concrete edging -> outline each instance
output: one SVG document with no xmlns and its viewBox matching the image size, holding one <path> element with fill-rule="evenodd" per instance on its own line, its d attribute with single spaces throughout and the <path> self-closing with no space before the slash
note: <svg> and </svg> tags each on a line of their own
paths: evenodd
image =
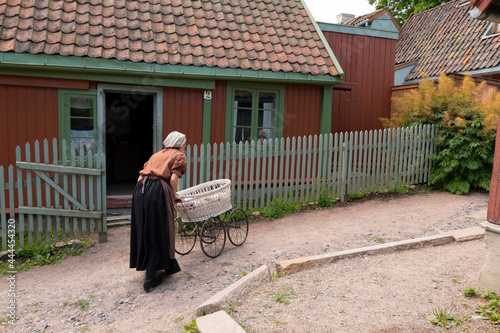
<svg viewBox="0 0 500 333">
<path fill-rule="evenodd" d="M 276 263 L 277 273 L 282 275 L 291 274 L 307 269 L 334 262 L 338 260 L 352 258 L 363 255 L 372 255 L 448 244 L 456 242 L 470 241 L 483 238 L 485 234 L 483 228 L 479 227 L 471 228 L 453 231 L 443 235 L 438 235 L 394 242 L 361 248 L 321 255 L 289 260 Z M 246 332 L 222 309 L 229 306 L 234 302 L 240 299 L 259 286 L 271 281 L 271 274 L 268 266 L 264 265 L 254 271 L 215 295 L 201 305 L 196 310 L 196 315 L 203 316 L 196 319 L 197 326 L 200 333 L 211 333 L 228 332 L 241 333 Z"/>
<path fill-rule="evenodd" d="M 224 311 L 221 310 L 202 317 L 196 319 L 197 328 L 199 333 L 223 333 L 245 333 L 246 331 Z"/>
<path fill-rule="evenodd" d="M 267 265 L 263 265 L 223 290 L 213 296 L 198 307 L 195 312 L 198 316 L 210 314 L 232 305 L 232 303 L 245 296 L 262 284 L 271 281 L 271 275 L 269 267 Z"/>
<path fill-rule="evenodd" d="M 406 240 L 371 246 L 320 255 L 283 261 L 276 263 L 277 274 L 283 275 L 292 274 L 313 267 L 328 264 L 343 259 L 353 258 L 362 255 L 387 253 L 396 251 L 413 249 L 425 247 L 442 245 L 455 242 L 455 238 L 451 235 L 439 235 L 435 236 L 429 236 L 416 239 Z"/>
</svg>

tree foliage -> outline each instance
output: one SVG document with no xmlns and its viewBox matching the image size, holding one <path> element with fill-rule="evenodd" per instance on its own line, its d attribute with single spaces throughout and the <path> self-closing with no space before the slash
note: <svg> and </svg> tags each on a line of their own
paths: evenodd
<svg viewBox="0 0 500 333">
<path fill-rule="evenodd" d="M 388 8 L 399 23 L 402 24 L 406 21 L 411 13 L 416 14 L 450 1 L 451 0 L 368 0 L 369 3 L 376 6 L 376 9 Z"/>
<path fill-rule="evenodd" d="M 433 164 L 429 178 L 429 185 L 439 189 L 458 194 L 468 193 L 471 189 L 480 189 L 489 190 L 492 172 L 498 114 L 500 107 L 500 94 L 491 89 L 484 95 L 485 83 L 477 85 L 470 76 L 466 76 L 461 85 L 455 85 L 454 81 L 446 76 L 441 76 L 437 84 L 433 81 L 426 79 L 421 81 L 417 91 L 413 91 L 400 98 L 394 98 L 396 112 L 388 119 L 380 119 L 386 128 L 405 126 L 411 126 L 427 124 L 435 124 L 438 131 L 434 141 L 438 151 L 430 156 Z"/>
</svg>

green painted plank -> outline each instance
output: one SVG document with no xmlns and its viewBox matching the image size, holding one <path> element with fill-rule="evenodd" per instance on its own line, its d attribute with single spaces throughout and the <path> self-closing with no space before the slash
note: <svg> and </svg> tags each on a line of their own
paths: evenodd
<svg viewBox="0 0 500 333">
<path fill-rule="evenodd" d="M 272 162 L 273 158 L 272 154 L 273 148 L 273 140 L 268 140 L 269 145 L 268 150 L 269 154 L 268 159 L 268 166 L 267 171 L 268 169 L 267 180 L 267 192 L 266 190 L 267 196 L 266 195 L 267 200 L 267 206 L 269 206 L 271 201 L 271 196 L 272 178 Z M 272 198 L 273 200 L 276 198 Z"/>
<path fill-rule="evenodd" d="M 67 141 L 63 140 L 61 144 L 62 150 L 61 149 L 62 155 L 62 165 L 64 166 L 68 165 L 68 152 Z M 63 240 L 67 240 L 70 228 L 69 224 L 69 220 L 67 216 L 64 219 L 63 233 L 62 231 Z M 63 187 L 62 187 L 65 192 L 69 193 L 69 178 L 67 173 L 64 173 L 63 176 Z M 65 209 L 69 209 L 69 202 L 68 200 L 63 198 L 62 201 L 62 208 Z"/>
<path fill-rule="evenodd" d="M 91 211 L 95 211 L 94 190 L 94 183 L 95 179 L 93 176 L 89 176 L 87 177 L 86 178 L 86 182 L 87 196 L 86 198 L 88 203 L 87 208 Z M 92 219 L 88 221 L 88 233 L 94 233 L 95 231 L 95 220 Z M 87 167 L 92 168 L 93 168 L 94 164 L 93 165 L 94 159 L 91 152 L 87 155 Z"/>
<path fill-rule="evenodd" d="M 232 186 L 232 191 L 231 189 L 233 205 L 240 207 L 237 201 L 236 200 L 236 186 L 235 181 L 237 178 L 236 169 L 237 159 L 237 153 L 236 155 L 237 149 L 236 144 L 233 140 L 232 145 L 232 174 L 232 179 L 233 177 Z"/>
<path fill-rule="evenodd" d="M 65 191 L 51 179 L 45 174 L 39 171 L 35 171 L 35 174 L 42 179 L 59 193 L 69 200 L 72 203 L 78 208 L 82 210 L 87 210 L 87 209 L 84 202 L 82 203 L 77 200 L 75 196 L 76 195 L 71 195 Z"/>
<path fill-rule="evenodd" d="M 411 131 L 412 149 L 412 154 L 411 158 L 412 162 L 411 167 L 411 185 L 415 184 L 416 168 L 416 148 L 417 150 L 416 140 L 415 127 L 411 127 Z"/>
<path fill-rule="evenodd" d="M 50 207 L 52 206 L 51 199 L 51 187 L 45 184 L 45 207 Z M 48 140 L 44 139 L 43 143 L 44 151 L 44 164 L 50 164 L 49 157 L 49 149 Z M 51 242 L 52 220 L 53 219 L 47 219 L 46 236 L 46 243 L 50 243 Z"/>
<path fill-rule="evenodd" d="M 17 168 L 17 174 L 18 196 L 18 205 L 24 205 L 23 183 L 22 170 L 19 168 Z M 25 239 L 24 235 L 25 227 L 24 214 L 19 214 L 19 229 L 18 233 L 24 237 L 19 237 L 20 242 L 19 247 L 24 249 L 25 245 Z M 15 150 L 16 160 L 20 160 L 21 158 L 21 149 L 18 145 Z"/>
<path fill-rule="evenodd" d="M 342 145 L 344 143 L 339 143 L 339 134 L 335 132 L 335 136 L 330 135 L 329 139 L 328 154 L 328 162 L 327 166 L 328 168 L 327 172 L 328 172 L 327 177 L 331 182 L 328 188 L 328 195 L 333 197 L 337 197 L 339 192 L 338 192 L 340 181 L 339 183 L 339 178 L 337 174 L 339 167 L 342 164 L 337 160 L 341 153 L 339 150 L 339 145 Z M 330 164 L 332 160 L 333 161 L 333 165 Z M 342 138 L 342 133 L 340 135 Z"/>
<path fill-rule="evenodd" d="M 292 204 L 296 202 L 295 197 L 295 193 L 297 192 L 296 185 L 296 180 L 297 180 L 295 168 L 296 146 L 296 139 L 297 138 L 293 137 L 290 141 L 289 150 L 290 150 L 289 155 L 289 159 L 290 171 L 288 179 L 290 180 L 289 193 L 290 191 L 289 200 Z"/>
<path fill-rule="evenodd" d="M 366 181 L 367 191 L 373 192 L 374 190 L 372 186 L 371 187 L 371 182 L 374 164 L 373 163 L 373 157 L 372 153 L 373 149 L 373 130 L 370 130 L 367 136 L 365 137 L 367 141 L 366 143 L 366 147 L 368 151 L 367 162 L 367 168 L 366 173 L 367 177 Z"/>
<path fill-rule="evenodd" d="M 249 142 L 245 140 L 244 146 L 244 150 L 240 156 L 243 156 L 241 160 L 240 160 L 243 165 L 243 171 L 242 178 L 240 182 L 240 187 L 242 187 L 242 194 L 243 210 L 246 210 L 248 205 L 248 192 L 247 188 L 248 188 L 247 182 L 248 178 L 248 160 L 247 156 L 249 149 Z"/>
<path fill-rule="evenodd" d="M 317 173 L 316 182 L 316 193 L 315 200 L 317 201 L 319 200 L 321 196 L 321 192 L 323 184 L 323 179 L 324 181 L 322 170 L 323 172 L 323 137 L 326 135 L 319 135 L 318 139 L 317 152 L 317 164 L 316 175 Z"/>
<path fill-rule="evenodd" d="M 284 192 L 284 185 L 287 181 L 288 180 L 283 178 L 284 172 L 284 166 L 285 162 L 284 158 L 285 154 L 285 148 L 284 144 L 285 142 L 284 138 L 279 138 L 278 141 L 277 148 L 279 143 L 279 156 L 276 157 L 276 163 L 279 163 L 278 172 L 279 172 L 278 185 L 278 197 L 282 200 L 285 198 L 283 197 L 288 195 Z"/>
<path fill-rule="evenodd" d="M 70 177 L 71 179 L 70 183 L 71 193 L 71 194 L 74 199 L 77 195 L 77 175 L 73 173 Z M 76 154 L 76 145 L 74 144 L 70 144 L 70 165 L 74 167 L 75 167 L 77 162 L 76 159 L 77 159 Z M 71 238 L 75 238 L 78 230 L 78 220 L 75 216 L 72 219 L 71 229 L 71 233 L 70 234 Z M 75 204 L 69 206 L 72 208 L 70 209 L 75 210 L 76 209 Z"/>
<path fill-rule="evenodd" d="M 101 170 L 97 169 L 86 168 L 69 166 L 60 166 L 52 164 L 48 165 L 44 165 L 39 163 L 34 163 L 18 161 L 17 160 L 16 165 L 21 168 L 28 170 L 37 170 L 49 172 L 53 172 L 73 174 L 89 175 L 94 176 L 99 176 L 102 172 Z"/>
<path fill-rule="evenodd" d="M 38 176 L 35 171 L 35 179 L 36 199 L 36 203 L 37 207 L 42 207 L 41 178 Z M 35 218 L 37 218 L 37 240 L 38 244 L 42 244 L 43 222 L 42 216 L 39 215 Z M 35 161 L 36 163 L 40 163 L 40 148 L 39 141 L 35 139 L 34 145 Z"/>
<path fill-rule="evenodd" d="M 33 206 L 32 184 L 31 179 L 31 173 L 30 171 L 26 171 L 27 191 L 27 202 L 28 206 Z M 33 241 L 34 223 L 34 218 L 32 214 L 28 214 L 28 243 L 29 247 L 34 245 Z M 25 160 L 28 162 L 32 161 L 31 160 L 31 148 L 29 144 L 30 143 L 26 143 L 25 148 Z"/>
<path fill-rule="evenodd" d="M 219 156 L 219 160 L 218 158 L 219 164 L 219 179 L 224 179 L 224 152 L 225 152 L 224 148 L 224 143 L 221 143 L 220 145 Z"/>
<path fill-rule="evenodd" d="M 19 212 L 25 214 L 34 214 L 38 216 L 44 216 L 42 215 L 53 216 L 59 216 L 77 218 L 79 217 L 84 218 L 101 218 L 101 212 L 96 212 L 86 211 L 86 212 L 75 210 L 69 210 L 49 208 L 40 207 L 20 206 L 19 208 Z"/>
<path fill-rule="evenodd" d="M 250 178 L 249 187 L 249 209 L 253 209 L 254 207 L 255 196 L 254 195 L 256 187 L 257 189 L 257 184 L 254 185 L 255 165 L 255 161 L 256 143 L 253 139 L 250 144 L 250 167 L 249 174 Z"/>
<path fill-rule="evenodd" d="M 286 138 L 285 149 L 285 170 L 284 181 L 285 179 L 284 190 L 285 195 L 284 198 L 284 203 L 287 204 L 290 199 L 291 195 L 292 195 L 290 187 L 291 181 L 289 170 L 290 168 L 290 158 L 291 150 L 290 143 L 291 145 L 290 138 Z"/>
<path fill-rule="evenodd" d="M 397 150 L 396 157 L 398 164 L 397 171 L 396 186 L 402 186 L 403 184 L 401 174 L 402 176 L 403 166 L 403 157 L 404 157 L 402 141 L 404 133 L 404 131 L 401 131 L 401 128 L 397 128 L 396 136 L 397 138 Z"/>
<path fill-rule="evenodd" d="M 199 182 L 200 184 L 205 182 L 207 181 L 205 177 L 206 163 L 206 158 L 205 147 L 202 143 L 200 146 L 200 154 L 199 158 L 200 164 L 200 177 Z"/>
<path fill-rule="evenodd" d="M 281 200 L 281 199 L 278 195 L 278 188 L 280 179 L 278 177 L 279 154 L 279 143 L 278 139 L 274 139 L 273 164 L 273 178 L 272 187 L 273 191 L 272 192 L 273 196 L 273 200 L 277 199 Z"/>
<path fill-rule="evenodd" d="M 198 182 L 198 175 L 199 177 L 198 168 L 198 160 L 199 162 L 198 153 L 198 147 L 196 144 L 193 149 L 193 184 L 190 185 L 193 186 L 194 186 L 201 183 L 202 182 Z"/>
<path fill-rule="evenodd" d="M 101 215 L 97 222 L 96 232 L 101 233 L 106 232 L 107 228 L 107 220 L 105 212 L 106 199 L 106 195 L 105 188 L 103 188 L 103 181 L 105 184 L 105 176 L 101 175 L 96 177 L 96 211 L 101 213 Z M 96 154 L 95 159 L 95 167 L 99 169 L 106 170 L 104 165 L 105 161 L 105 157 L 104 153 L 100 154 Z"/>
<path fill-rule="evenodd" d="M 307 142 L 307 137 L 303 136 L 302 140 L 301 153 L 301 177 L 300 175 L 301 185 L 300 202 L 304 202 L 305 200 L 306 184 L 307 178 L 306 180 L 307 174 L 307 147 L 308 149 Z"/>
<path fill-rule="evenodd" d="M 86 196 L 85 191 L 86 190 L 85 185 L 85 177 L 79 173 L 78 177 L 80 194 L 79 192 L 79 200 L 81 204 L 85 207 L 86 207 L 87 203 L 85 199 Z M 79 234 L 80 237 L 83 237 L 86 229 L 86 221 L 85 219 L 81 219 L 78 224 Z M 80 146 L 79 159 L 79 166 L 81 167 L 85 167 L 85 154 L 83 145 Z"/>
<path fill-rule="evenodd" d="M 293 137 L 292 142 L 293 150 L 292 159 L 291 163 L 293 171 L 293 180 L 294 192 L 293 196 L 294 200 L 293 202 L 298 203 L 300 196 L 300 145 L 302 140 L 300 136 L 296 137 Z"/>
<path fill-rule="evenodd" d="M 7 245 L 8 241 L 7 236 L 7 226 L 6 209 L 5 190 L 4 171 L 4 167 L 0 165 L 0 204 L 1 226 L 2 247 L 2 251 L 7 251 Z"/>
<path fill-rule="evenodd" d="M 346 202 L 348 199 L 348 190 L 349 164 L 348 160 L 350 155 L 349 150 L 350 152 L 349 146 L 350 142 L 349 138 L 350 134 L 347 132 L 340 134 L 339 149 L 339 165 L 341 165 L 341 169 L 339 170 L 340 186 L 340 192 L 341 202 Z"/>
<path fill-rule="evenodd" d="M 15 201 L 14 199 L 15 195 L 14 186 L 15 188 L 14 175 L 14 167 L 11 165 L 9 165 L 8 170 L 8 176 L 9 196 L 9 209 L 10 207 L 9 214 L 9 218 L 11 219 L 15 219 Z M 4 193 L 2 192 L 0 191 L 0 193 Z"/>
<path fill-rule="evenodd" d="M 312 165 L 310 182 L 311 184 L 311 189 L 310 200 L 318 199 L 317 195 L 318 193 L 317 189 L 317 185 L 319 182 L 319 178 L 317 172 L 318 147 L 318 139 L 317 135 L 314 135 L 312 139 Z"/>
</svg>

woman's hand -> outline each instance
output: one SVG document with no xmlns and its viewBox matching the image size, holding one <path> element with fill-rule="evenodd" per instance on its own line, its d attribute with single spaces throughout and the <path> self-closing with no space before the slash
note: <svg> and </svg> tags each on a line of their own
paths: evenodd
<svg viewBox="0 0 500 333">
<path fill-rule="evenodd" d="M 179 203 L 183 201 L 183 199 L 179 196 L 176 194 L 174 196 L 174 203 Z"/>
</svg>

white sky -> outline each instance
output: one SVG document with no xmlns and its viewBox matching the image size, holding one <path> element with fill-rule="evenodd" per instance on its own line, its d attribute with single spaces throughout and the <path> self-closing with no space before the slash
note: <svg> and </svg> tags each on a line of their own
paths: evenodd
<svg viewBox="0 0 500 333">
<path fill-rule="evenodd" d="M 341 13 L 353 14 L 357 16 L 363 15 L 372 12 L 376 10 L 374 6 L 369 5 L 368 0 L 305 0 L 306 5 L 312 13 L 314 18 L 317 22 L 336 23 L 336 16 Z"/>
</svg>

